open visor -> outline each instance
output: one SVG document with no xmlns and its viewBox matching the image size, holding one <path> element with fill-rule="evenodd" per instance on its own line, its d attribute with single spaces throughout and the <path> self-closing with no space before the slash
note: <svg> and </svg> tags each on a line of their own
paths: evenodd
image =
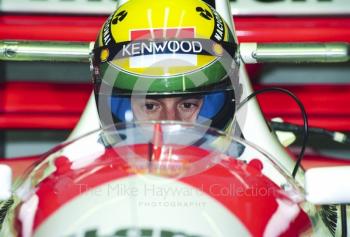
<svg viewBox="0 0 350 237">
<path fill-rule="evenodd" d="M 235 107 L 233 91 L 216 91 L 215 92 L 179 95 L 128 96 L 121 96 L 113 95 L 107 98 L 107 103 L 113 117 L 114 122 L 154 121 L 168 120 L 197 123 L 209 125 L 222 129 L 229 120 L 233 118 Z"/>
</svg>

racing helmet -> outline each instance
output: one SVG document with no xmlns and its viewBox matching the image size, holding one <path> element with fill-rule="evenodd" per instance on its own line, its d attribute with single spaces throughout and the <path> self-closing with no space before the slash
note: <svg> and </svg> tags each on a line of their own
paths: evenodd
<svg viewBox="0 0 350 237">
<path fill-rule="evenodd" d="M 235 109 L 235 99 L 234 82 L 238 81 L 238 75 L 237 44 L 233 35 L 228 26 L 214 8 L 200 0 L 164 0 L 160 1 L 142 0 L 129 0 L 118 8 L 105 22 L 95 43 L 92 56 L 91 65 L 95 96 L 99 115 L 102 126 L 120 122 L 131 122 L 139 120 L 178 120 L 203 124 L 223 130 L 227 128 L 233 120 Z"/>
</svg>

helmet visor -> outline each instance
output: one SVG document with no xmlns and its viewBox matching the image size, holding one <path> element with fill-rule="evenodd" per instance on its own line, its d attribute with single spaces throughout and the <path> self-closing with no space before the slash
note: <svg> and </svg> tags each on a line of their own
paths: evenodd
<svg viewBox="0 0 350 237">
<path fill-rule="evenodd" d="M 115 122 L 153 121 L 158 121 L 167 120 L 187 122 L 198 123 L 210 125 L 215 120 L 221 120 L 214 123 L 224 123 L 229 119 L 233 117 L 234 105 L 234 101 L 232 91 L 214 91 L 216 92 L 204 93 L 196 93 L 192 94 L 159 96 L 160 95 L 146 96 L 118 96 L 114 95 L 109 97 L 108 105 L 109 107 Z"/>
</svg>

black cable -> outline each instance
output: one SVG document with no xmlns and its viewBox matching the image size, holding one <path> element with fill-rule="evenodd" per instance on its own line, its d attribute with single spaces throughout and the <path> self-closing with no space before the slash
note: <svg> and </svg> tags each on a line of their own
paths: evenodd
<svg viewBox="0 0 350 237">
<path fill-rule="evenodd" d="M 332 141 L 337 142 L 343 144 L 350 144 L 350 137 L 345 134 L 341 132 L 335 131 L 331 131 L 326 129 L 314 127 L 309 127 L 309 133 L 312 133 L 326 136 L 332 139 Z M 271 121 L 270 125 L 274 130 L 291 132 L 295 133 L 299 133 L 303 132 L 303 127 L 298 125 L 288 123 L 284 122 L 282 122 L 284 123 Z M 337 134 L 341 135 L 341 139 L 337 139 L 335 138 Z"/>
<path fill-rule="evenodd" d="M 346 204 L 342 204 L 340 205 L 341 211 L 341 219 L 342 227 L 341 225 L 342 231 L 342 235 L 340 236 L 344 237 L 347 237 L 347 217 L 346 208 Z"/>
<path fill-rule="evenodd" d="M 303 139 L 303 143 L 294 168 L 292 173 L 292 177 L 295 178 L 297 172 L 301 164 L 301 161 L 304 155 L 305 150 L 308 138 L 309 131 L 308 124 L 308 118 L 304 107 L 302 103 L 293 93 L 288 90 L 283 88 L 273 87 L 271 88 L 266 88 L 258 90 L 254 92 L 248 96 L 238 105 L 237 110 L 237 111 L 245 104 L 251 99 L 255 97 L 260 94 L 268 92 L 281 92 L 286 94 L 293 98 L 294 100 L 298 105 L 302 113 L 304 123 L 303 127 L 304 127 Z"/>
</svg>

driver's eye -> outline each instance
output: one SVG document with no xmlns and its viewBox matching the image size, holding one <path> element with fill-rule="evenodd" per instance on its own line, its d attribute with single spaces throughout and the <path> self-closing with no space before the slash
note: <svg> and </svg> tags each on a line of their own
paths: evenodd
<svg viewBox="0 0 350 237">
<path fill-rule="evenodd" d="M 183 101 L 179 104 L 179 109 L 180 109 L 185 112 L 192 112 L 196 110 L 197 110 L 201 103 L 201 100 L 199 99 L 187 99 Z"/>
<path fill-rule="evenodd" d="M 154 111 L 158 109 L 159 107 L 159 105 L 154 103 L 145 103 L 144 108 L 146 111 Z"/>
<path fill-rule="evenodd" d="M 184 103 L 183 102 L 182 107 L 186 109 L 190 109 L 196 106 L 195 104 L 191 103 Z"/>
<path fill-rule="evenodd" d="M 155 105 L 153 104 L 146 104 L 145 106 L 147 110 L 151 110 L 154 109 Z"/>
</svg>

